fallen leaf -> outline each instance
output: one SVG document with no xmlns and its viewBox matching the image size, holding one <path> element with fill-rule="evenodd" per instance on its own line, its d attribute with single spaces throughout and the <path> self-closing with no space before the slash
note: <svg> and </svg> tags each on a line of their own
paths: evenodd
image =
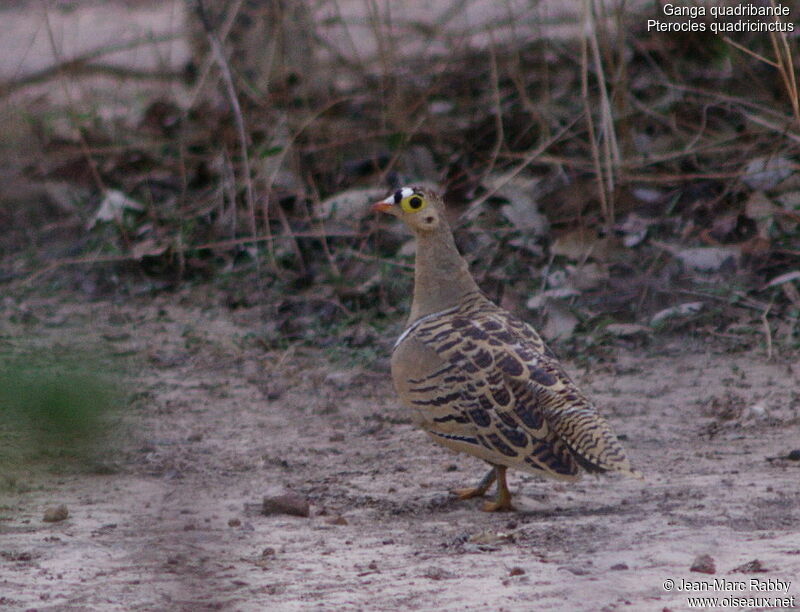
<svg viewBox="0 0 800 612">
<path fill-rule="evenodd" d="M 534 196 L 538 179 L 517 179 L 508 182 L 495 192 L 494 197 L 507 200 L 508 204 L 503 205 L 500 210 L 503 216 L 512 224 L 515 229 L 537 237 L 546 235 L 549 230 L 549 224 L 547 218 L 540 212 Z"/>
<path fill-rule="evenodd" d="M 545 311 L 547 315 L 547 319 L 541 333 L 548 339 L 567 338 L 572 335 L 579 322 L 578 319 L 566 305 L 557 300 L 548 300 L 545 305 Z"/>
<path fill-rule="evenodd" d="M 777 196 L 776 195 L 776 200 L 785 211 L 793 212 L 794 211 L 800 211 L 800 191 L 788 191 Z"/>
<path fill-rule="evenodd" d="M 747 217 L 755 221 L 758 235 L 764 237 L 768 237 L 773 226 L 775 214 L 779 209 L 762 191 L 757 191 L 752 193 L 746 202 L 744 212 Z"/>
<path fill-rule="evenodd" d="M 614 229 L 623 235 L 623 245 L 629 249 L 643 242 L 647 236 L 649 226 L 654 222 L 651 220 L 632 213 L 626 217 L 625 221 L 616 225 Z"/>
<path fill-rule="evenodd" d="M 600 237 L 594 230 L 578 229 L 561 234 L 550 246 L 551 255 L 563 256 L 572 261 L 583 261 L 590 258 L 599 261 L 608 261 L 616 249 L 616 242 L 614 238 L 608 237 Z"/>
<path fill-rule="evenodd" d="M 622 337 L 633 337 L 639 335 L 648 335 L 652 333 L 652 329 L 646 326 L 637 324 L 614 323 L 607 325 L 604 329 L 605 331 L 615 336 Z"/>
<path fill-rule="evenodd" d="M 700 247 L 683 249 L 674 255 L 685 264 L 695 270 L 702 271 L 718 271 L 726 265 L 731 264 L 735 265 L 739 256 L 739 250 L 734 247 Z"/>
<path fill-rule="evenodd" d="M 795 169 L 795 164 L 790 160 L 782 156 L 763 156 L 751 160 L 747 165 L 742 176 L 743 181 L 750 189 L 765 191 L 775 188 L 780 183 L 794 173 Z"/>
<path fill-rule="evenodd" d="M 159 243 L 153 238 L 148 238 L 133 245 L 131 253 L 135 259 L 139 260 L 147 256 L 158 256 L 163 254 L 168 248 L 168 244 Z"/>
<path fill-rule="evenodd" d="M 428 110 L 430 114 L 437 115 L 444 115 L 449 113 L 455 108 L 455 104 L 453 102 L 445 100 L 432 100 L 428 106 Z"/>
<path fill-rule="evenodd" d="M 319 216 L 323 220 L 326 230 L 341 232 L 356 231 L 362 219 L 370 213 L 370 204 L 378 200 L 379 196 L 374 189 L 366 188 L 358 188 L 338 193 L 320 202 L 319 209 Z"/>
<path fill-rule="evenodd" d="M 797 270 L 789 272 L 777 276 L 764 285 L 763 289 L 780 285 L 796 280 L 800 280 L 800 270 Z"/>
<path fill-rule="evenodd" d="M 561 299 L 580 295 L 579 291 L 572 287 L 561 287 L 557 288 L 551 289 L 542 292 L 530 298 L 526 302 L 526 307 L 532 310 L 537 310 L 544 307 L 549 299 Z"/>
<path fill-rule="evenodd" d="M 582 265 L 576 266 L 566 266 L 569 273 L 568 284 L 578 290 L 583 291 L 593 289 L 599 286 L 609 279 L 610 275 L 608 267 L 605 263 L 588 262 Z"/>
<path fill-rule="evenodd" d="M 647 187 L 637 187 L 632 189 L 633 196 L 639 200 L 646 203 L 655 203 L 664 200 L 665 194 L 663 190 Z"/>
<path fill-rule="evenodd" d="M 87 229 L 92 229 L 98 222 L 121 221 L 125 210 L 144 211 L 143 205 L 130 198 L 120 191 L 112 189 L 109 189 L 104 192 L 103 198 L 97 210 L 87 223 Z"/>
<path fill-rule="evenodd" d="M 771 249 L 771 242 L 768 238 L 757 235 L 737 245 L 742 255 L 763 255 L 768 253 Z"/>
<path fill-rule="evenodd" d="M 689 302 L 661 310 L 652 317 L 650 323 L 651 326 L 656 326 L 666 320 L 672 318 L 690 316 L 696 314 L 702 310 L 704 306 L 703 302 Z"/>
<path fill-rule="evenodd" d="M 718 271 L 725 265 L 737 266 L 741 253 L 740 247 L 701 247 L 687 248 L 654 241 L 654 245 L 669 252 L 677 259 L 690 268 L 699 271 L 711 272 Z"/>
</svg>

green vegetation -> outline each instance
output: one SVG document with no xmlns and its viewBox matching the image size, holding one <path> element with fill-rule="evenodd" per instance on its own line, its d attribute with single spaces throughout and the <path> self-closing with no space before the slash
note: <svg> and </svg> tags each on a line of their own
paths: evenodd
<svg viewBox="0 0 800 612">
<path fill-rule="evenodd" d="M 102 375 L 90 356 L 57 357 L 50 354 L 31 351 L 23 357 L 4 359 L 0 368 L 0 472 L 9 474 L 18 468 L 24 470 L 36 466 L 48 469 L 62 469 L 68 464 L 79 464 L 93 459 L 95 453 L 100 450 L 114 422 L 114 414 L 119 402 L 118 390 L 108 375 Z"/>
</svg>

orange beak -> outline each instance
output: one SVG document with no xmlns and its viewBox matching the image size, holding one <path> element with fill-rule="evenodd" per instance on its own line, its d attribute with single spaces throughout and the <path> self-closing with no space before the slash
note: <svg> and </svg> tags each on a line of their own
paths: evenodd
<svg viewBox="0 0 800 612">
<path fill-rule="evenodd" d="M 375 203 L 370 207 L 373 212 L 378 212 L 391 213 L 395 206 L 394 196 L 390 196 L 382 201 Z"/>
<path fill-rule="evenodd" d="M 382 201 L 375 203 L 370 207 L 373 212 L 387 212 L 391 209 L 393 205 Z"/>
</svg>

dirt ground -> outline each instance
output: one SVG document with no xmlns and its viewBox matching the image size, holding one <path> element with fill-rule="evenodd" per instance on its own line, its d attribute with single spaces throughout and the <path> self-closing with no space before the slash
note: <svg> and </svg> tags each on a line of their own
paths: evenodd
<svg viewBox="0 0 800 612">
<path fill-rule="evenodd" d="M 261 308 L 227 309 L 201 287 L 158 298 L 139 298 L 121 302 L 39 299 L 3 301 L 2 343 L 12 350 L 89 350 L 127 371 L 122 380 L 128 390 L 112 451 L 101 470 L 59 469 L 18 477 L 17 487 L 4 486 L 0 503 L 0 608 L 12 610 L 638 610 L 687 609 L 687 596 L 799 596 L 800 552 L 800 462 L 782 458 L 798 447 L 799 400 L 797 355 L 782 355 L 768 363 L 760 349 L 730 354 L 700 341 L 673 337 L 637 349 L 613 348 L 610 360 L 567 365 L 579 383 L 600 403 L 647 482 L 601 476 L 566 485 L 515 472 L 509 478 L 519 511 L 491 515 L 479 511 L 481 500 L 455 501 L 446 491 L 479 479 L 484 467 L 476 460 L 440 449 L 413 427 L 391 390 L 387 354 L 374 361 L 334 358 L 330 349 L 293 348 L 268 352 L 252 339 L 263 323 Z M 310 501 L 310 517 L 260 514 L 262 497 L 288 492 Z M 745 591 L 696 591 L 698 582 L 719 578 L 746 582 Z M 788 589 L 749 590 L 751 578 L 792 581 Z M 66 503 L 70 518 L 56 523 L 42 521 L 45 508 Z M 690 572 L 696 556 L 711 555 L 717 574 Z M 667 579 L 694 581 L 694 592 L 664 590 Z M 745 608 L 784 609 L 773 601 Z M 741 566 L 757 559 L 765 571 Z M 24 307 L 26 317 L 11 316 Z"/>
<path fill-rule="evenodd" d="M 93 464 L 0 465 L 0 610 L 242 610 L 684 610 L 693 596 L 718 597 L 716 609 L 793 609 L 800 600 L 800 460 L 800 414 L 799 355 L 780 353 L 768 361 L 762 347 L 731 352 L 723 345 L 687 336 L 655 337 L 645 344 L 605 347 L 603 360 L 579 354 L 566 368 L 606 414 L 646 483 L 606 475 L 567 485 L 512 471 L 509 479 L 518 512 L 486 515 L 481 500 L 456 501 L 447 490 L 475 483 L 486 470 L 478 460 L 448 453 L 415 429 L 392 392 L 388 366 L 390 346 L 401 327 L 389 331 L 373 352 L 367 347 L 350 354 L 334 347 L 267 349 L 262 343 L 266 307 L 227 307 L 225 298 L 205 285 L 152 297 L 92 299 L 83 294 L 37 297 L 14 295 L 3 283 L 0 295 L 0 354 L 94 355 L 119 375 L 123 393 L 113 433 Z M 181 2 L 82 2 L 47 14 L 57 45 L 48 38 L 44 11 L 26 11 L 23 3 L 0 2 L 0 78 L 10 79 L 53 64 L 53 45 L 64 58 L 119 40 L 180 31 Z M 189 50 L 178 38 L 139 49 L 122 64 L 142 69 L 182 67 Z M 260 513 L 262 498 L 286 493 L 310 503 L 309 517 Z M 3 108 L 0 146 L 16 152 L 6 141 L 19 113 Z M 48 507 L 66 504 L 70 516 L 59 522 L 42 521 Z M 713 558 L 714 575 L 690 570 L 700 554 Z M 23 161 L 9 154 L 0 166 L 3 177 Z M 54 98 L 63 90 L 47 81 L 40 88 Z M 338 3 L 355 10 L 367 5 L 359 1 Z M 752 598 L 733 606 L 724 597 Z M 507 3 L 472 3 L 479 8 Z"/>
</svg>

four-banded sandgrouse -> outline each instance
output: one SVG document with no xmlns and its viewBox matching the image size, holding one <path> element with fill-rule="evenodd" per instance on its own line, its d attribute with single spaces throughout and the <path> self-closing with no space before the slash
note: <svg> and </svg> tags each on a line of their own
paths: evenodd
<svg viewBox="0 0 800 612">
<path fill-rule="evenodd" d="M 642 478 L 631 466 L 618 439 L 590 401 L 579 390 L 533 328 L 487 299 L 477 286 L 457 248 L 445 217 L 442 197 L 426 189 L 405 186 L 372 208 L 400 218 L 415 234 L 417 241 L 413 300 L 407 326 L 394 345 L 391 363 L 393 381 L 400 399 L 412 412 L 414 420 L 437 442 L 453 450 L 471 454 L 489 463 L 493 468 L 476 487 L 453 491 L 463 499 L 481 495 L 497 480 L 496 500 L 483 506 L 485 511 L 512 510 L 511 496 L 506 483 L 506 468 L 511 467 L 567 480 L 577 480 L 582 470 L 589 472 L 615 471 Z"/>
</svg>

